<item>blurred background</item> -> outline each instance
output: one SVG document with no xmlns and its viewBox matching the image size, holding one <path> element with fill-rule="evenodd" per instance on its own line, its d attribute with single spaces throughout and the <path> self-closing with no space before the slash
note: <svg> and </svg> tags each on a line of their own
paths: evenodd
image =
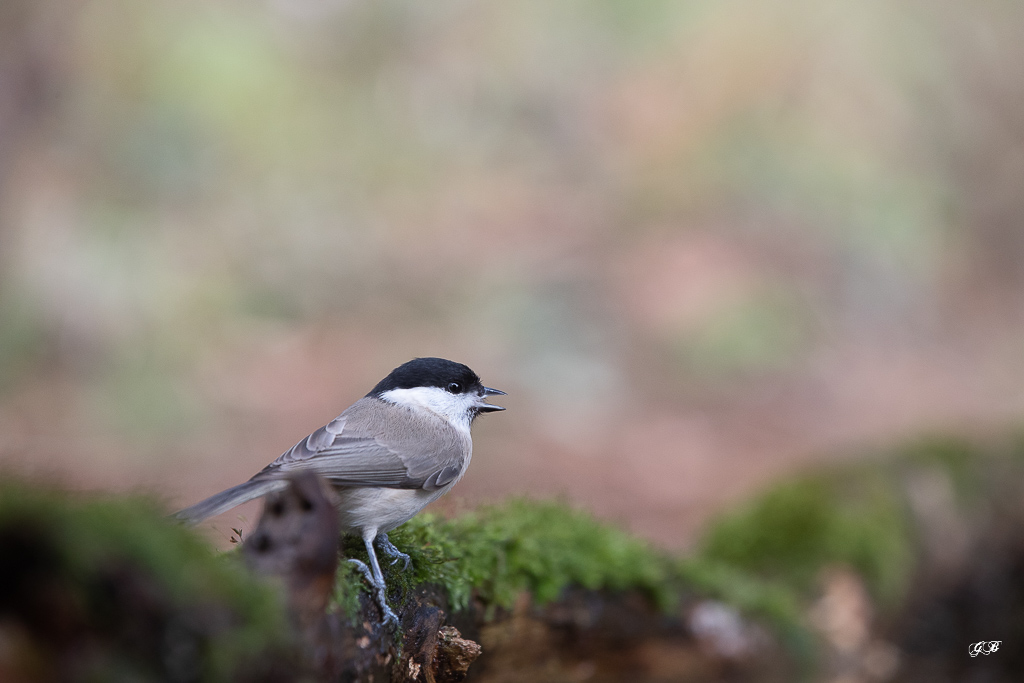
<svg viewBox="0 0 1024 683">
<path fill-rule="evenodd" d="M 937 429 L 972 432 L 1018 421 L 1024 408 L 1024 80 L 1024 6 L 1000 1 L 904 0 L 729 0 L 717 2 L 382 0 L 4 0 L 0 5 L 0 466 L 86 489 L 148 490 L 178 508 L 241 481 L 361 396 L 393 367 L 415 356 L 438 355 L 464 362 L 501 390 L 508 411 L 476 422 L 474 462 L 466 478 L 438 508 L 450 511 L 515 494 L 565 497 L 670 548 L 685 548 L 708 516 L 802 466 Z M 237 510 L 214 523 L 220 543 L 240 524 Z"/>
</svg>

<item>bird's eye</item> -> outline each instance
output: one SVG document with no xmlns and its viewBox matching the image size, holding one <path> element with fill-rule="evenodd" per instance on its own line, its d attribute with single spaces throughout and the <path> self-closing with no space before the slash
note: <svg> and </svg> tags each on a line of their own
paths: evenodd
<svg viewBox="0 0 1024 683">
<path fill-rule="evenodd" d="M 462 389 L 462 384 L 458 382 L 451 382 L 446 387 L 447 391 L 453 394 L 461 393 Z"/>
</svg>

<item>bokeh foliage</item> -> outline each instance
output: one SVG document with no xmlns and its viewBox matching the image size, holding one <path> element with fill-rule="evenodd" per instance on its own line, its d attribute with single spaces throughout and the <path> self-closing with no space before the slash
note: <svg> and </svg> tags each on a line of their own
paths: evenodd
<svg viewBox="0 0 1024 683">
<path fill-rule="evenodd" d="M 0 346 L 0 391 L 59 367 L 102 396 L 150 414 L 130 423 L 163 439 L 172 416 L 209 414 L 201 392 L 185 390 L 138 402 L 160 382 L 112 370 L 140 355 L 156 378 L 172 381 L 243 329 L 265 322 L 358 329 L 386 315 L 401 330 L 457 332 L 474 349 L 493 349 L 541 398 L 552 367 L 566 380 L 606 392 L 633 378 L 631 348 L 681 393 L 687 384 L 801 369 L 803 361 L 838 338 L 940 337 L 954 331 L 934 327 L 951 291 L 969 286 L 982 298 L 1016 281 L 1011 264 L 1024 247 L 1013 233 L 1021 202 L 997 192 L 1013 166 L 1014 121 L 985 125 L 1019 102 L 1020 80 L 995 64 L 1014 62 L 1022 11 L 1005 3 L 831 2 L 735 0 L 719 4 L 602 2 L 438 3 L 283 0 L 268 3 L 12 0 L 5 11 L 10 58 L 3 63 L 10 110 L 25 114 L 0 121 L 7 173 L 0 174 L 4 249 L 0 296 L 0 328 L 17 338 Z M 739 299 L 713 287 L 700 315 L 687 318 L 665 291 L 660 321 L 645 320 L 628 302 L 639 272 L 617 272 L 614 264 L 651 241 L 670 251 L 701 235 L 752 256 Z M 671 289 L 701 289 L 687 268 L 664 276 Z M 26 355 L 26 338 L 46 352 Z"/>
<path fill-rule="evenodd" d="M 5 666 L 28 667 L 22 674 L 64 680 L 271 680 L 281 667 L 295 666 L 282 598 L 272 587 L 250 575 L 235 556 L 217 556 L 198 535 L 168 520 L 151 499 L 81 497 L 6 476 L 0 485 L 0 615 L 10 627 L 11 647 L 5 654 Z"/>
</svg>

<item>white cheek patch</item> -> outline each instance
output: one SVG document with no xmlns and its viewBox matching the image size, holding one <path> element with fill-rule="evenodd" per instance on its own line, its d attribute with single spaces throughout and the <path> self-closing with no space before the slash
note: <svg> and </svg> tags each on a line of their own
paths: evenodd
<svg viewBox="0 0 1024 683">
<path fill-rule="evenodd" d="M 417 387 L 402 389 L 392 389 L 381 394 L 380 398 L 391 403 L 415 409 L 425 409 L 442 416 L 458 428 L 469 432 L 473 408 L 477 402 L 477 398 L 469 393 L 453 394 L 437 387 Z"/>
</svg>

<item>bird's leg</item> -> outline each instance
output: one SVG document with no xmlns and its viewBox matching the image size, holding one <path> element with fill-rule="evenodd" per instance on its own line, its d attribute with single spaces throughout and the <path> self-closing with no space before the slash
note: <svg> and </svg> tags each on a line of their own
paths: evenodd
<svg viewBox="0 0 1024 683">
<path fill-rule="evenodd" d="M 360 560 L 351 559 L 347 561 L 354 563 L 363 574 L 366 579 L 374 588 L 376 598 L 382 612 L 384 625 L 391 624 L 398 625 L 398 618 L 388 605 L 386 599 L 386 586 L 373 545 L 373 537 L 364 537 L 364 542 L 370 561 L 370 569 Z"/>
<path fill-rule="evenodd" d="M 379 547 L 389 558 L 393 558 L 391 564 L 394 565 L 398 560 L 403 560 L 403 570 L 408 570 L 411 560 L 409 555 L 398 550 L 390 541 L 386 533 L 381 533 L 377 535 L 375 542 Z"/>
</svg>

